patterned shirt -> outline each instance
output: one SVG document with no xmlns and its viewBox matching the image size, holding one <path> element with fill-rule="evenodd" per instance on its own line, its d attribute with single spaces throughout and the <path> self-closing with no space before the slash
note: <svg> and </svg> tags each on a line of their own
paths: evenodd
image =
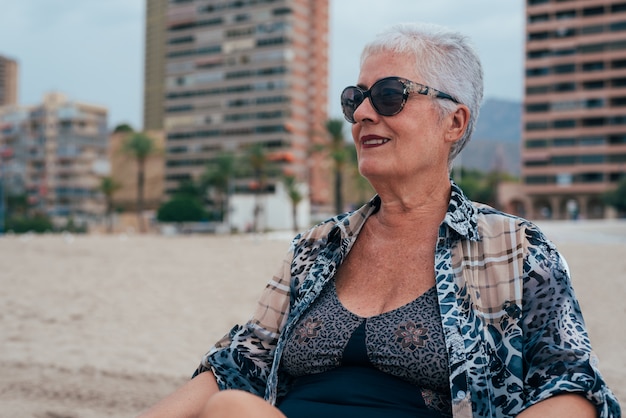
<svg viewBox="0 0 626 418">
<path fill-rule="evenodd" d="M 574 392 L 582 394 L 595 405 L 601 418 L 620 417 L 620 406 L 599 372 L 577 299 L 572 288 L 566 263 L 553 245 L 535 225 L 525 220 L 470 201 L 453 182 L 450 203 L 440 228 L 435 253 L 436 286 L 448 356 L 454 417 L 498 417 L 515 416 L 526 408 L 553 395 Z M 211 369 L 221 389 L 229 388 L 246 390 L 262 396 L 272 404 L 289 389 L 289 378 L 280 366 L 286 342 L 302 315 L 330 281 L 349 252 L 366 220 L 380 208 L 381 199 L 377 196 L 357 211 L 332 218 L 295 237 L 281 267 L 268 284 L 251 319 L 243 326 L 237 325 L 206 354 L 194 375 Z"/>
</svg>

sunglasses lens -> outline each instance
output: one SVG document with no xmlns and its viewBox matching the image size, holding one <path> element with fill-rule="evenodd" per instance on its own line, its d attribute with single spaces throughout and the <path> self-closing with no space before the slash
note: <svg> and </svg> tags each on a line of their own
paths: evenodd
<svg viewBox="0 0 626 418">
<path fill-rule="evenodd" d="M 362 91 L 356 87 L 351 86 L 346 88 L 345 88 L 341 95 L 341 105 L 343 113 L 347 121 L 351 123 L 355 123 L 354 117 L 354 113 L 356 109 L 364 100 L 364 96 Z"/>
<path fill-rule="evenodd" d="M 399 80 L 391 79 L 385 79 L 374 84 L 371 89 L 371 96 L 372 104 L 379 114 L 383 116 L 392 116 L 400 112 L 404 106 L 406 98 L 404 85 Z"/>
<path fill-rule="evenodd" d="M 344 89 L 341 95 L 341 102 L 342 110 L 347 121 L 355 124 L 354 113 L 364 100 L 369 96 L 373 107 L 377 113 L 383 116 L 392 116 L 400 112 L 403 108 L 406 101 L 407 95 L 404 84 L 398 79 L 392 77 L 380 80 L 373 84 L 370 90 L 364 91 L 357 87 L 351 86 Z"/>
</svg>

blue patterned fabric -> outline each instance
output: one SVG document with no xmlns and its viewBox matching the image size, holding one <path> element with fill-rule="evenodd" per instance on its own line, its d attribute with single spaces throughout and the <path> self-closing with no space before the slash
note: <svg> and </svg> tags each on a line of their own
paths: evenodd
<svg viewBox="0 0 626 418">
<path fill-rule="evenodd" d="M 615 397 L 605 383 L 598 369 L 597 359 L 593 353 L 578 302 L 573 291 L 565 262 L 554 246 L 535 225 L 523 219 L 502 213 L 489 207 L 469 201 L 453 182 L 450 203 L 439 233 L 435 256 L 436 285 L 449 361 L 453 417 L 502 417 L 515 416 L 526 408 L 553 395 L 564 393 L 581 393 L 594 404 L 601 418 L 620 417 L 620 407 Z M 348 253 L 367 218 L 378 210 L 381 201 L 377 196 L 359 210 L 330 219 L 295 238 L 281 267 L 268 284 L 253 316 L 247 324 L 235 327 L 206 354 L 194 375 L 211 370 L 215 375 L 221 389 L 232 388 L 243 389 L 262 396 L 272 403 L 289 389 L 290 380 L 279 366 L 286 341 L 298 320 L 329 282 Z"/>
</svg>

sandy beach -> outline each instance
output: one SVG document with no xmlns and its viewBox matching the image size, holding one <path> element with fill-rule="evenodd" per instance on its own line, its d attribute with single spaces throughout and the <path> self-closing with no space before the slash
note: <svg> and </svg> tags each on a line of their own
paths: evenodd
<svg viewBox="0 0 626 418">
<path fill-rule="evenodd" d="M 132 417 L 180 385 L 189 377 L 208 348 L 235 324 L 246 320 L 266 282 L 278 267 L 289 245 L 290 233 L 283 234 L 224 236 L 90 235 L 0 236 L 0 417 L 77 418 Z M 626 334 L 624 330 L 626 315 L 626 221 L 582 221 L 578 222 L 545 222 L 539 224 L 568 260 L 574 284 L 604 376 L 620 399 L 626 399 Z"/>
</svg>

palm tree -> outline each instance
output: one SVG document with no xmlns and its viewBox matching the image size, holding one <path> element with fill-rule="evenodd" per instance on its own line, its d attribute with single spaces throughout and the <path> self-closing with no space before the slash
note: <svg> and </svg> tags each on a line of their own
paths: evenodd
<svg viewBox="0 0 626 418">
<path fill-rule="evenodd" d="M 335 119 L 331 118 L 326 123 L 326 129 L 331 141 L 328 146 L 328 150 L 334 163 L 333 173 L 334 173 L 335 210 L 336 213 L 340 213 L 344 211 L 343 194 L 343 172 L 345 164 L 349 156 L 346 142 L 343 133 L 343 127 L 344 123 L 342 119 Z"/>
<path fill-rule="evenodd" d="M 229 206 L 232 179 L 235 174 L 236 162 L 234 154 L 229 152 L 223 152 L 218 154 L 213 164 L 208 165 L 202 179 L 202 183 L 207 186 L 214 189 L 216 193 L 221 215 L 221 221 L 229 224 L 229 219 L 230 215 Z"/>
<path fill-rule="evenodd" d="M 112 232 L 112 223 L 113 201 L 113 194 L 121 188 L 121 184 L 117 182 L 110 176 L 101 177 L 100 190 L 104 195 L 105 199 L 105 214 L 107 221 L 107 232 L 110 233 Z"/>
<path fill-rule="evenodd" d="M 133 157 L 137 164 L 137 200 L 136 209 L 139 225 L 139 231 L 144 233 L 145 229 L 143 219 L 144 198 L 145 176 L 145 168 L 146 162 L 149 157 L 157 152 L 156 144 L 153 138 L 142 132 L 132 132 L 125 140 L 122 145 L 122 150 L 127 154 Z"/>
<path fill-rule="evenodd" d="M 252 170 L 255 181 L 254 188 L 256 197 L 255 202 L 253 218 L 253 224 L 252 228 L 253 232 L 257 232 L 259 227 L 259 219 L 263 209 L 260 199 L 260 194 L 265 193 L 267 178 L 267 174 L 269 162 L 266 150 L 261 143 L 257 143 L 250 146 L 248 149 L 246 157 L 247 162 Z"/>
<path fill-rule="evenodd" d="M 303 200 L 303 196 L 298 187 L 295 176 L 291 175 L 285 175 L 283 178 L 287 193 L 291 201 L 292 207 L 292 211 L 293 229 L 294 233 L 298 233 L 297 214 L 297 207 L 299 203 Z"/>
</svg>

